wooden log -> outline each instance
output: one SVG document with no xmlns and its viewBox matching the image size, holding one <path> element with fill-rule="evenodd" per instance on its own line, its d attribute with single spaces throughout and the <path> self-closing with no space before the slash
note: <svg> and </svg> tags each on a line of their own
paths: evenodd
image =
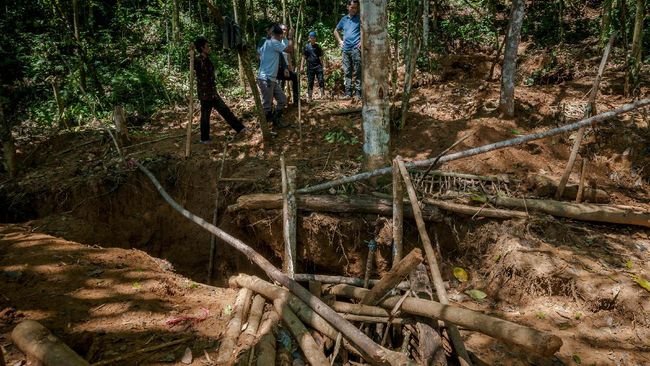
<svg viewBox="0 0 650 366">
<path fill-rule="evenodd" d="M 322 351 L 313 338 L 310 333 L 294 312 L 290 308 L 287 303 L 289 294 L 285 293 L 284 295 L 274 300 L 274 305 L 276 310 L 281 316 L 287 326 L 298 342 L 299 345 L 305 356 L 310 364 L 316 366 L 329 366 L 329 363 Z"/>
<path fill-rule="evenodd" d="M 393 200 L 393 244 L 393 260 L 392 265 L 394 266 L 402 259 L 403 251 L 403 214 L 404 208 L 403 195 L 403 191 L 399 169 L 396 162 L 393 162 L 392 167 L 392 179 L 393 188 L 392 186 Z"/>
<path fill-rule="evenodd" d="M 264 297 L 259 295 L 255 295 L 252 302 L 249 315 L 248 314 L 247 326 L 240 338 L 239 344 L 244 347 L 250 347 L 254 344 L 257 337 L 257 333 L 260 325 L 264 309 L 265 301 Z"/>
<path fill-rule="evenodd" d="M 297 195 L 297 205 L 299 210 L 304 211 L 345 213 L 363 213 L 378 214 L 388 216 L 392 215 L 392 201 L 387 199 L 382 199 L 370 196 L 343 196 L 321 195 Z M 252 194 L 240 196 L 237 200 L 237 203 L 229 206 L 227 211 L 232 213 L 242 210 L 269 209 L 281 209 L 283 204 L 282 195 L 278 194 Z M 423 220 L 438 222 L 442 220 L 442 216 L 436 207 L 426 206 L 422 208 Z M 413 212 L 410 208 L 404 207 L 404 216 L 413 219 L 414 217 Z"/>
<path fill-rule="evenodd" d="M 218 237 L 226 243 L 242 253 L 261 268 L 267 274 L 271 280 L 276 281 L 288 289 L 308 306 L 321 316 L 338 331 L 339 331 L 366 356 L 371 363 L 381 365 L 398 365 L 409 361 L 403 354 L 397 354 L 380 346 L 348 321 L 344 319 L 322 301 L 292 279 L 286 276 L 267 259 L 255 251 L 249 246 L 201 218 L 188 211 L 171 198 L 152 173 L 137 161 L 131 160 L 135 165 L 148 177 L 166 202 L 182 215 Z"/>
<path fill-rule="evenodd" d="M 295 313 L 300 319 L 311 327 L 333 340 L 338 336 L 339 332 L 336 328 L 329 324 L 326 320 L 316 313 L 303 302 L 293 295 L 289 294 L 288 299 L 288 304 Z M 228 280 L 231 286 L 238 286 L 248 288 L 260 294 L 268 299 L 273 301 L 288 294 L 287 290 L 283 288 L 264 281 L 254 276 L 240 274 L 237 276 L 232 277 Z M 350 345 L 346 340 L 345 343 L 346 347 L 359 355 L 360 351 Z"/>
<path fill-rule="evenodd" d="M 311 293 L 315 296 L 319 298 L 321 298 L 322 292 L 322 283 L 318 281 L 309 281 L 309 289 Z"/>
<path fill-rule="evenodd" d="M 447 365 L 445 353 L 442 349 L 442 339 L 440 335 L 431 325 L 424 322 L 419 322 L 414 326 L 417 333 L 418 343 L 417 349 L 421 360 L 427 360 L 427 365 L 436 366 L 445 366 Z"/>
<path fill-rule="evenodd" d="M 502 196 L 488 198 L 492 203 L 499 206 L 537 211 L 560 217 L 570 218 L 582 221 L 588 221 L 641 226 L 646 227 L 650 227 L 650 213 L 646 211 L 625 206 L 604 205 L 592 204 L 581 204 L 549 200 L 527 199 L 514 198 Z"/>
<path fill-rule="evenodd" d="M 281 156 L 282 182 L 283 208 L 283 229 L 285 248 L 283 262 L 283 270 L 291 279 L 294 276 L 296 263 L 296 251 L 297 245 L 296 241 L 297 219 L 297 211 L 295 191 L 296 185 L 296 166 L 291 166 L 287 167 L 284 160 L 284 156 Z"/>
<path fill-rule="evenodd" d="M 400 156 L 395 158 L 401 173 L 416 220 L 417 228 L 425 250 L 427 261 L 429 266 L 430 272 L 439 301 L 443 304 L 448 304 L 449 302 L 437 261 L 430 239 L 426 230 L 426 227 L 421 215 L 416 193 L 411 181 L 410 176 Z M 461 358 L 470 365 L 472 365 L 469 355 L 465 349 L 460 333 L 455 325 L 447 323 L 450 338 L 460 358 Z"/>
<path fill-rule="evenodd" d="M 473 217 L 484 217 L 504 219 L 517 218 L 528 218 L 528 214 L 524 212 L 508 210 L 487 208 L 465 205 L 438 200 L 425 198 L 423 201 L 424 203 L 436 206 L 444 210 L 455 213 L 465 215 L 469 215 Z"/>
<path fill-rule="evenodd" d="M 364 276 L 364 283 L 363 287 L 368 289 L 370 277 L 372 270 L 375 256 L 377 247 L 377 243 L 372 239 L 368 244 L 368 255 L 366 260 L 366 264 Z"/>
<path fill-rule="evenodd" d="M 595 79 L 593 83 L 588 102 L 587 108 L 585 112 L 585 118 L 591 117 L 596 111 L 595 104 L 595 100 L 597 96 L 600 82 L 609 57 L 610 51 L 616 38 L 616 31 L 611 36 L 609 41 L 604 50 L 600 65 Z M 572 170 L 587 126 L 583 126 L 578 131 L 564 172 L 555 195 L 555 199 L 559 200 L 562 196 Z"/>
<path fill-rule="evenodd" d="M 366 305 L 376 305 L 377 302 L 389 292 L 419 264 L 421 263 L 423 259 L 421 251 L 419 248 L 415 248 L 395 266 L 388 272 L 384 275 L 377 285 L 376 285 L 368 292 L 367 296 L 362 299 L 361 304 Z"/>
<path fill-rule="evenodd" d="M 241 330 L 242 322 L 242 318 L 244 311 L 244 306 L 247 301 L 252 295 L 252 291 L 245 288 L 240 290 L 237 296 L 233 309 L 233 316 L 228 324 L 226 331 L 222 337 L 216 361 L 216 365 L 230 365 L 233 361 L 233 355 Z"/>
<path fill-rule="evenodd" d="M 257 353 L 256 366 L 260 366 L 275 365 L 276 355 L 276 340 L 273 332 L 273 328 L 278 322 L 280 317 L 275 310 L 269 310 L 263 316 L 263 320 L 259 326 L 257 338 L 260 340 L 257 343 Z"/>
<path fill-rule="evenodd" d="M 77 354 L 58 338 L 52 334 L 49 330 L 36 321 L 30 320 L 24 320 L 15 327 L 11 334 L 12 341 L 18 348 L 22 352 L 29 358 L 33 359 L 44 366 L 58 366 L 62 365 L 71 366 L 89 366 L 88 362 Z"/>
<path fill-rule="evenodd" d="M 452 305 L 416 298 L 407 298 L 402 305 L 402 311 L 410 314 L 440 319 L 474 331 L 480 332 L 507 343 L 519 346 L 534 353 L 549 356 L 558 351 L 562 344 L 562 339 L 552 334 L 534 329 L 505 320 L 493 317 L 471 310 Z M 366 295 L 369 290 L 347 285 L 335 285 L 328 290 L 331 295 L 360 300 Z M 401 297 L 393 296 L 383 300 L 377 305 L 385 309 L 392 309 Z M 337 305 L 332 307 L 336 309 Z"/>
<path fill-rule="evenodd" d="M 650 105 L 650 98 L 645 98 L 622 106 L 616 109 L 605 112 L 598 115 L 556 128 L 550 129 L 542 132 L 519 136 L 515 138 L 501 141 L 462 151 L 445 155 L 440 158 L 434 158 L 410 162 L 406 164 L 407 168 L 427 167 L 436 161 L 441 164 L 485 153 L 496 150 L 514 146 L 560 134 L 576 130 L 584 126 L 587 126 L 605 121 L 625 113 Z M 340 185 L 368 179 L 379 176 L 390 174 L 392 170 L 391 166 L 382 168 L 345 177 L 335 180 L 299 189 L 297 193 L 302 194 L 311 193 L 329 189 Z"/>
<path fill-rule="evenodd" d="M 414 322 L 408 319 L 402 318 L 380 317 L 376 317 L 372 316 L 351 314 L 345 313 L 341 315 L 346 319 L 353 321 L 358 321 L 366 323 L 388 323 L 402 325 Z"/>
<path fill-rule="evenodd" d="M 364 279 L 351 277 L 331 275 L 307 274 L 295 274 L 294 279 L 299 282 L 316 281 L 327 284 L 347 284 L 362 287 L 364 283 Z M 410 285 L 409 285 L 408 281 L 401 281 L 395 288 L 402 289 L 408 289 Z M 370 279 L 369 282 L 370 287 L 374 286 L 380 281 L 375 279 Z"/>
<path fill-rule="evenodd" d="M 577 194 L 576 193 L 575 203 L 581 203 L 584 195 L 584 184 L 586 177 L 587 169 L 586 171 L 587 163 L 587 159 L 583 157 L 582 162 L 582 166 L 581 170 L 580 177 Z"/>
</svg>

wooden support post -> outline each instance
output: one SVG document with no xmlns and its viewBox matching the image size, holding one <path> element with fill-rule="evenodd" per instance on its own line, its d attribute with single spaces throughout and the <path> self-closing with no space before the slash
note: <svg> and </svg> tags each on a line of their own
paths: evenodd
<svg viewBox="0 0 650 366">
<path fill-rule="evenodd" d="M 392 165 L 393 191 L 393 247 L 393 267 L 401 260 L 403 253 L 403 191 L 401 182 L 401 178 L 398 165 L 394 160 Z"/>
<path fill-rule="evenodd" d="M 247 302 L 250 303 L 250 298 L 252 295 L 252 291 L 246 288 L 242 288 L 239 292 L 233 307 L 233 315 L 221 340 L 216 362 L 217 365 L 230 365 L 233 361 L 233 355 L 241 330 L 243 314 L 245 313 L 244 307 Z"/>
<path fill-rule="evenodd" d="M 191 135 L 192 131 L 193 111 L 194 103 L 193 105 L 194 81 L 194 68 L 195 50 L 193 44 L 190 48 L 189 55 L 190 60 L 189 83 L 188 102 L 189 100 L 189 112 L 188 119 L 186 140 L 185 153 L 185 157 L 188 158 L 191 152 Z"/>
<path fill-rule="evenodd" d="M 584 117 L 588 118 L 596 113 L 595 102 L 598 93 L 599 85 L 601 79 L 609 57 L 610 51 L 616 38 L 616 31 L 611 36 L 609 41 L 604 50 L 596 77 L 593 83 Z M 578 131 L 564 172 L 557 189 L 555 199 L 558 200 L 561 198 L 573 167 L 587 126 L 583 126 Z"/>
<path fill-rule="evenodd" d="M 361 302 L 361 304 L 368 305 L 374 305 L 389 292 L 420 263 L 421 263 L 423 259 L 421 251 L 419 248 L 415 248 L 404 258 L 387 273 L 382 278 L 377 285 L 376 284 Z"/>
<path fill-rule="evenodd" d="M 368 254 L 366 264 L 364 279 L 364 283 L 363 287 L 368 289 L 370 276 L 371 274 L 374 261 L 376 249 L 377 249 L 377 244 L 374 239 L 369 242 L 368 243 Z"/>
<path fill-rule="evenodd" d="M 58 366 L 62 365 L 71 366 L 89 366 L 88 362 L 77 354 L 64 343 L 56 337 L 46 328 L 36 321 L 30 320 L 24 320 L 15 327 L 11 334 L 11 339 L 21 352 L 33 359 L 43 366 Z"/>
<path fill-rule="evenodd" d="M 444 304 L 448 304 L 449 302 L 433 247 L 427 232 L 424 220 L 423 220 L 416 193 L 411 181 L 410 176 L 400 156 L 396 156 L 396 160 L 404 182 L 412 207 L 420 237 L 422 241 L 425 251 L 435 289 L 440 303 Z M 449 323 L 447 324 L 451 340 L 460 358 L 461 358 L 470 365 L 472 365 L 471 361 L 462 341 L 459 331 L 455 325 Z"/>
<path fill-rule="evenodd" d="M 283 210 L 284 236 L 285 248 L 283 264 L 283 270 L 290 278 L 294 277 L 296 265 L 296 253 L 297 207 L 295 194 L 296 184 L 296 166 L 290 166 L 286 167 L 283 155 L 281 158 L 282 180 L 283 202 Z"/>
</svg>

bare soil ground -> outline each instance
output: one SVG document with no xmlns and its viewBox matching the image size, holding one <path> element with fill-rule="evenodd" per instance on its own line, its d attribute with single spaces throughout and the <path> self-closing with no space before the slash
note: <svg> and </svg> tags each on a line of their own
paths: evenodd
<svg viewBox="0 0 650 366">
<path fill-rule="evenodd" d="M 144 176 L 119 162 L 109 137 L 90 127 L 83 131 L 19 140 L 25 172 L 18 180 L 2 182 L 0 188 L 1 220 L 22 224 L 0 226 L 0 285 L 1 345 L 6 349 L 10 366 L 23 358 L 7 337 L 14 324 L 22 318 L 38 319 L 81 354 L 95 361 L 191 334 L 189 343 L 133 359 L 126 364 L 177 363 L 187 345 L 193 350 L 195 366 L 204 364 L 203 349 L 213 356 L 228 316 L 223 310 L 234 301 L 234 290 L 204 286 L 210 236 L 169 208 Z M 585 223 L 539 215 L 527 220 L 494 221 L 449 215 L 447 220 L 428 229 L 440 239 L 444 276 L 451 281 L 451 298 L 462 305 L 560 335 L 565 343 L 555 359 L 542 359 L 477 333 L 462 331 L 469 349 L 489 365 L 555 364 L 650 365 L 650 293 L 634 282 L 633 276 L 650 279 L 650 230 L 631 227 Z M 557 84 L 517 87 L 517 119 L 502 120 L 496 111 L 500 83 L 482 80 L 491 60 L 485 57 L 459 56 L 452 60 L 442 60 L 443 71 L 419 77 L 406 126 L 393 138 L 393 154 L 419 160 L 434 156 L 468 133 L 473 133 L 456 151 L 547 129 L 581 118 L 599 57 L 575 65 L 572 80 Z M 224 209 L 243 193 L 280 192 L 279 155 L 298 168 L 300 187 L 362 171 L 362 135 L 360 113 L 337 115 L 331 112 L 360 105 L 328 98 L 303 106 L 302 145 L 297 123 L 263 145 L 259 133 L 248 140 L 234 139 L 225 152 L 223 179 L 219 183 L 218 226 L 247 242 L 278 265 L 282 254 L 281 212 L 260 210 L 231 216 Z M 214 145 L 192 144 L 192 157 L 183 159 L 183 110 L 162 111 L 147 127 L 132 127 L 133 146 L 125 152 L 145 163 L 177 201 L 194 213 L 211 221 L 215 203 L 217 177 L 228 134 L 221 119 L 213 129 Z M 647 113 L 635 112 L 596 127 L 586 138 L 585 150 L 590 159 L 588 185 L 608 191 L 612 203 L 650 209 L 650 128 Z M 307 272 L 362 275 L 367 253 L 366 241 L 385 234 L 391 223 L 383 217 L 302 213 L 299 220 L 300 269 Z M 560 136 L 449 163 L 443 170 L 477 174 L 504 174 L 523 181 L 540 174 L 559 181 L 572 144 L 572 136 Z M 236 272 L 260 273 L 242 256 L 219 243 L 214 285 L 225 287 L 228 276 Z M 618 65 L 612 65 L 602 83 L 597 110 L 606 111 L 628 102 L 620 96 L 623 78 Z M 373 276 L 379 276 L 390 263 L 390 243 L 380 243 Z M 253 126 L 252 99 L 230 99 L 229 104 Z M 529 74 L 544 62 L 543 57 L 522 57 L 521 75 Z M 331 193 L 349 194 L 377 189 L 363 183 L 345 186 Z M 419 245 L 414 223 L 407 223 L 405 237 L 407 249 Z M 450 274 L 456 265 L 467 270 L 470 280 L 461 284 Z M 480 289 L 489 295 L 478 303 L 463 293 L 468 289 Z M 182 315 L 199 318 L 173 327 L 166 323 Z M 648 95 L 650 82 L 643 80 L 641 95 Z M 296 109 L 290 109 L 287 118 L 296 121 Z M 531 196 L 524 185 L 515 194 Z M 140 145 L 167 135 L 169 139 Z M 577 182 L 577 166 L 570 182 Z"/>
</svg>

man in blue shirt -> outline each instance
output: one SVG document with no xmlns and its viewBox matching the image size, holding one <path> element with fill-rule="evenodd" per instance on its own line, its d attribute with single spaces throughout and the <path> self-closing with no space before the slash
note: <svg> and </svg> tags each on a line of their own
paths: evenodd
<svg viewBox="0 0 650 366">
<path fill-rule="evenodd" d="M 257 83 L 261 93 L 263 101 L 263 107 L 265 111 L 267 121 L 272 121 L 273 125 L 278 128 L 286 127 L 288 124 L 283 123 L 281 120 L 283 110 L 287 102 L 286 96 L 277 81 L 277 76 L 280 63 L 280 58 L 283 52 L 289 53 L 293 52 L 293 30 L 289 30 L 288 37 L 288 45 L 283 44 L 283 31 L 280 26 L 276 24 L 271 29 L 271 37 L 265 41 L 258 50 L 260 60 L 259 71 L 257 77 Z M 277 100 L 275 110 L 273 107 L 273 99 Z"/>
<path fill-rule="evenodd" d="M 359 10 L 359 0 L 348 0 L 348 15 L 342 17 L 334 31 L 334 35 L 342 49 L 342 62 L 344 73 L 344 80 L 346 96 L 350 99 L 354 95 L 361 99 L 361 49 L 360 51 L 361 39 L 360 21 Z M 352 81 L 353 75 L 355 79 L 353 90 Z M 343 38 L 342 40 L 339 31 L 343 31 Z"/>
</svg>

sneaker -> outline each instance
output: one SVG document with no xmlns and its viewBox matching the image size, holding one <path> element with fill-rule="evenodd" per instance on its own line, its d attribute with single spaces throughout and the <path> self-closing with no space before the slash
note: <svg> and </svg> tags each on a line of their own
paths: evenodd
<svg viewBox="0 0 650 366">
<path fill-rule="evenodd" d="M 199 142 L 200 144 L 204 144 L 208 145 L 212 143 L 212 139 L 207 139 L 209 140 L 200 140 Z"/>
</svg>

